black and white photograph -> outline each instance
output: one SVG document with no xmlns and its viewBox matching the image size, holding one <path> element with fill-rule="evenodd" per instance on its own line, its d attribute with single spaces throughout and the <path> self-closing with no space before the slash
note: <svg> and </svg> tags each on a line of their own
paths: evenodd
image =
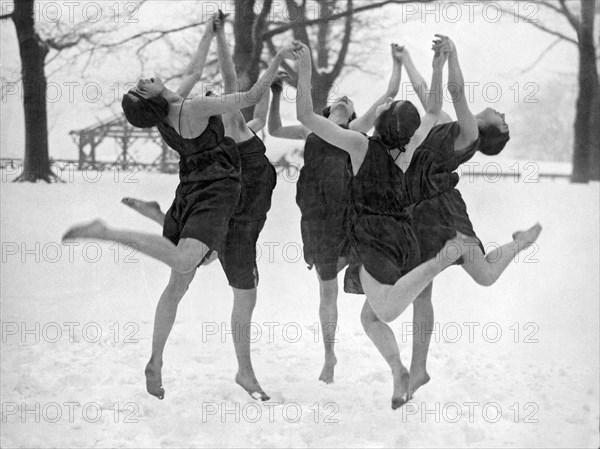
<svg viewBox="0 0 600 449">
<path fill-rule="evenodd" d="M 8 448 L 600 448 L 600 0 L 0 0 L 0 339 L 0 447 Z"/>
</svg>

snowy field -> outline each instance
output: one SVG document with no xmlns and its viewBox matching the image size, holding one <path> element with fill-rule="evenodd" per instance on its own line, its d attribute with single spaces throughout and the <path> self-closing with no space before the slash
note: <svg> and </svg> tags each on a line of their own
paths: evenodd
<svg viewBox="0 0 600 449">
<path fill-rule="evenodd" d="M 591 447 L 599 447 L 599 184 L 571 185 L 565 180 L 526 182 L 507 178 L 497 181 L 462 178 L 461 187 L 476 229 L 483 242 L 509 242 L 511 233 L 540 221 L 543 226 L 538 248 L 525 252 L 493 287 L 479 287 L 457 266 L 446 271 L 433 283 L 436 319 L 428 367 L 432 379 L 401 410 L 391 411 L 391 374 L 358 322 L 363 297 L 340 294 L 336 382 L 327 386 L 318 381 L 324 355 L 318 325 L 318 285 L 315 273 L 307 270 L 300 254 L 299 212 L 294 201 L 295 175 L 280 176 L 268 220 L 259 243 L 261 280 L 252 336 L 254 365 L 259 380 L 273 401 L 258 405 L 233 382 L 236 366 L 229 321 L 233 295 L 217 262 L 199 271 L 183 302 L 166 351 L 163 379 L 167 397 L 162 402 L 146 393 L 143 372 L 150 350 L 155 305 L 168 279 L 169 270 L 160 263 L 122 247 L 90 242 L 69 248 L 58 244 L 68 225 L 101 216 L 114 225 L 160 232 L 160 228 L 119 203 L 122 196 L 157 199 L 164 208 L 170 206 L 177 176 L 104 172 L 95 183 L 93 173 L 74 172 L 70 182 L 54 185 L 12 184 L 3 176 L 1 187 L 2 293 L 1 393 L 2 409 L 1 447 L 14 447 Z M 410 362 L 412 310 L 393 323 L 405 365 Z"/>
</svg>

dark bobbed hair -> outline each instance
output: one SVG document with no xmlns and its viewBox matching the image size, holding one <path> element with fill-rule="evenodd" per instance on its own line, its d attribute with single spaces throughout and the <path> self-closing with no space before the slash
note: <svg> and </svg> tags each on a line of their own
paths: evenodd
<svg viewBox="0 0 600 449">
<path fill-rule="evenodd" d="M 390 149 L 396 148 L 403 151 L 405 146 L 410 140 L 419 127 L 421 122 L 419 113 L 415 106 L 409 101 L 394 101 L 389 108 L 380 114 L 376 121 L 375 126 L 376 134 L 383 144 Z"/>
<path fill-rule="evenodd" d="M 136 90 L 131 90 L 122 98 L 122 107 L 127 121 L 133 126 L 140 128 L 149 128 L 155 126 L 163 120 L 168 115 L 169 109 L 169 105 L 167 100 L 161 96 L 155 97 L 148 99 L 144 98 Z"/>
<path fill-rule="evenodd" d="M 479 151 L 485 155 L 492 156 L 499 154 L 504 148 L 510 137 L 508 132 L 501 132 L 497 126 L 493 125 L 487 125 L 479 129 L 480 138 Z"/>
<path fill-rule="evenodd" d="M 328 118 L 331 112 L 331 106 L 326 106 L 322 111 L 322 113 L 323 117 Z M 348 124 L 357 118 L 357 116 L 355 112 L 353 112 L 349 119 L 347 124 Z"/>
</svg>

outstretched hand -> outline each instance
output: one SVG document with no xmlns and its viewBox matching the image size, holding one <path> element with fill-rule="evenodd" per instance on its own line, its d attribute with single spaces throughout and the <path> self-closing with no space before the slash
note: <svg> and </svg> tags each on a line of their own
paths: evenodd
<svg viewBox="0 0 600 449">
<path fill-rule="evenodd" d="M 222 32 L 224 32 L 224 27 L 225 21 L 229 14 L 222 13 L 224 12 L 220 10 L 218 10 L 218 12 L 213 15 L 209 21 L 210 24 L 213 32 L 217 33 Z"/>
<path fill-rule="evenodd" d="M 401 46 L 396 43 L 392 43 L 391 46 L 391 50 L 392 56 L 395 61 L 399 63 L 402 63 L 404 58 L 409 56 L 408 50 L 403 46 Z"/>
<path fill-rule="evenodd" d="M 272 84 L 271 83 L 271 88 L 273 92 L 282 92 L 283 88 L 283 83 L 286 82 L 290 82 L 291 78 L 289 74 L 284 70 L 280 70 L 277 74 Z"/>
<path fill-rule="evenodd" d="M 437 53 L 440 52 L 446 52 L 450 54 L 454 53 L 456 49 L 454 42 L 448 37 L 444 35 L 435 34 L 436 39 L 433 40 L 432 50 Z"/>
<path fill-rule="evenodd" d="M 292 43 L 288 44 L 282 48 L 277 52 L 277 56 L 278 56 L 284 59 L 296 59 L 296 57 L 295 53 L 298 49 L 300 44 L 299 41 L 293 41 Z"/>
<path fill-rule="evenodd" d="M 293 45 L 295 45 L 294 55 L 294 59 L 295 59 L 301 64 L 299 65 L 304 65 L 311 62 L 310 55 L 310 49 L 303 43 L 299 41 L 294 41 Z"/>
</svg>

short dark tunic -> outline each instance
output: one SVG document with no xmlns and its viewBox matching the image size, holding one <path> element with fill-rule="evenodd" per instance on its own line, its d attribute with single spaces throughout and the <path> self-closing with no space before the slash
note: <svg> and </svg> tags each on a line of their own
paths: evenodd
<svg viewBox="0 0 600 449">
<path fill-rule="evenodd" d="M 209 120 L 206 130 L 198 137 L 191 139 L 182 138 L 171 126 L 163 122 L 159 124 L 158 128 L 165 142 L 180 155 L 179 171 L 180 182 L 176 190 L 174 201 L 166 214 L 163 230 L 163 235 L 177 245 L 181 238 L 191 238 L 201 241 L 212 250 L 220 252 L 226 236 L 229 221 L 238 202 L 240 191 L 240 161 L 237 146 L 231 138 L 225 137 L 223 123 L 219 117 L 213 116 Z"/>
<path fill-rule="evenodd" d="M 458 174 L 454 172 L 461 164 L 472 158 L 479 146 L 479 139 L 467 148 L 457 152 L 454 148 L 454 143 L 460 132 L 458 121 L 435 126 L 430 132 L 422 144 L 416 149 L 406 173 L 406 179 L 409 202 L 414 204 L 413 214 L 413 228 L 418 238 L 421 255 L 421 263 L 434 258 L 444 246 L 446 242 L 454 237 L 457 231 L 468 236 L 476 237 L 463 199 L 459 191 L 455 188 L 459 180 Z M 483 247 L 479 241 L 482 252 Z"/>
<path fill-rule="evenodd" d="M 347 152 L 330 144 L 312 132 L 307 138 L 304 149 L 304 165 L 301 171 L 297 185 L 296 201 L 301 211 L 301 230 L 304 248 L 304 258 L 310 269 L 315 264 L 321 280 L 330 280 L 336 277 L 338 260 L 347 253 L 344 246 L 350 231 L 351 218 L 350 213 L 350 186 L 353 175 L 350 157 Z"/>
<path fill-rule="evenodd" d="M 240 289 L 252 289 L 258 285 L 258 272 L 256 264 L 256 246 L 259 235 L 265 224 L 267 213 L 271 206 L 272 194 L 276 184 L 277 176 L 274 168 L 265 155 L 266 149 L 261 139 L 255 135 L 250 139 L 238 144 L 242 170 L 241 183 L 241 194 L 235 211 L 229 222 L 224 251 L 219 252 L 219 258 L 231 286 Z"/>
<path fill-rule="evenodd" d="M 351 236 L 351 265 L 346 273 L 344 287 L 346 292 L 363 294 L 358 273 L 362 264 L 367 272 L 382 284 L 392 285 L 403 275 L 415 267 L 419 261 L 419 249 L 416 237 L 412 229 L 410 217 L 403 206 L 406 195 L 403 172 L 395 163 L 386 147 L 377 138 L 370 138 L 367 154 L 358 172 L 352 182 L 352 202 L 356 217 L 354 221 Z"/>
</svg>

